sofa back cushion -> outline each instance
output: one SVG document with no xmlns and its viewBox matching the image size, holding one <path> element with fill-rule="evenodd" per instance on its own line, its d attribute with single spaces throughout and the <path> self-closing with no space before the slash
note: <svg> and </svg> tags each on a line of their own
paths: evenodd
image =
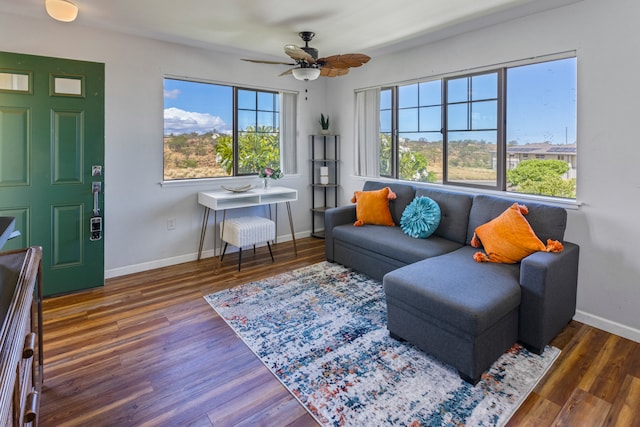
<svg viewBox="0 0 640 427">
<path fill-rule="evenodd" d="M 456 192 L 431 188 L 416 188 L 415 197 L 425 196 L 430 198 L 437 202 L 440 208 L 441 214 L 440 224 L 433 234 L 464 245 L 466 242 L 469 217 L 473 199 L 473 195 Z"/>
<path fill-rule="evenodd" d="M 532 202 L 517 202 L 528 207 L 528 213 L 525 217 L 540 240 L 544 243 L 549 239 L 563 241 L 566 224 L 567 214 L 564 208 Z M 514 203 L 514 200 L 493 196 L 483 195 L 476 195 L 473 200 L 467 234 L 467 244 L 469 244 L 477 227 L 486 223 L 499 216 Z"/>
<path fill-rule="evenodd" d="M 363 191 L 379 190 L 388 186 L 396 195 L 396 200 L 389 200 L 389 207 L 393 221 L 398 226 L 405 208 L 415 198 L 415 189 L 412 185 L 400 183 L 370 181 L 366 181 L 363 187 Z"/>
</svg>

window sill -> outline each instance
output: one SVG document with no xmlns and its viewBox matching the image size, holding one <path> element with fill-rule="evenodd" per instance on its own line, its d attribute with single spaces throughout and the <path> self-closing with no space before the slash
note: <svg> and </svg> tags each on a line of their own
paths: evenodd
<svg viewBox="0 0 640 427">
<path fill-rule="evenodd" d="M 209 178 L 183 179 L 164 181 L 160 181 L 159 183 L 161 187 L 166 187 L 170 188 L 175 187 L 203 186 L 236 185 L 244 185 L 256 182 L 260 179 L 256 176 L 231 177 Z"/>
<path fill-rule="evenodd" d="M 247 175 L 249 176 L 233 177 L 205 178 L 162 181 L 158 182 L 160 186 L 169 188 L 178 187 L 192 187 L 199 186 L 218 187 L 222 185 L 229 186 L 240 186 L 249 184 L 258 185 L 262 185 L 262 178 L 260 178 L 256 175 Z M 298 177 L 303 176 L 300 174 L 290 174 L 277 181 L 286 180 L 292 177 Z"/>
</svg>

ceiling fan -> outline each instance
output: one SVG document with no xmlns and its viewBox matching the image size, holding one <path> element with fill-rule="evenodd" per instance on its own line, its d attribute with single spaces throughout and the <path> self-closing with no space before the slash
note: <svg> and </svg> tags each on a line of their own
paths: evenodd
<svg viewBox="0 0 640 427">
<path fill-rule="evenodd" d="M 300 47 L 290 44 L 284 45 L 284 51 L 295 63 L 287 62 L 258 60 L 248 59 L 242 59 L 245 61 L 257 63 L 289 65 L 293 67 L 280 74 L 282 76 L 292 74 L 297 80 L 316 80 L 319 76 L 330 77 L 334 77 L 346 75 L 352 67 L 358 67 L 366 63 L 370 60 L 369 56 L 363 54 L 355 53 L 335 55 L 326 57 L 318 58 L 318 50 L 307 45 L 315 35 L 313 32 L 305 31 L 298 34 L 305 43 L 305 47 Z"/>
</svg>

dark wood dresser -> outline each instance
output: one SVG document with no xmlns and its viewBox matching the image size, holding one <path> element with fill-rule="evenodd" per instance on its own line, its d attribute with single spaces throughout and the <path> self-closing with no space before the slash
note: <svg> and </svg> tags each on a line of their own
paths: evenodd
<svg viewBox="0 0 640 427">
<path fill-rule="evenodd" d="M 42 327 L 41 266 L 42 250 L 39 246 L 25 249 L 0 253 L 0 319 L 2 319 L 0 356 L 0 426 L 37 426 L 40 394 L 43 378 Z"/>
</svg>

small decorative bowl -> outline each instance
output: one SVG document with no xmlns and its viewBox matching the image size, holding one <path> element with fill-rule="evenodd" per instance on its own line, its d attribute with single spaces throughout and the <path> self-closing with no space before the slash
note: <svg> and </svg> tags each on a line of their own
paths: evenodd
<svg viewBox="0 0 640 427">
<path fill-rule="evenodd" d="M 242 193 L 250 190 L 255 187 L 254 186 L 250 184 L 248 184 L 243 186 L 237 187 L 229 187 L 222 185 L 221 186 L 223 189 L 231 192 L 238 193 Z"/>
</svg>

